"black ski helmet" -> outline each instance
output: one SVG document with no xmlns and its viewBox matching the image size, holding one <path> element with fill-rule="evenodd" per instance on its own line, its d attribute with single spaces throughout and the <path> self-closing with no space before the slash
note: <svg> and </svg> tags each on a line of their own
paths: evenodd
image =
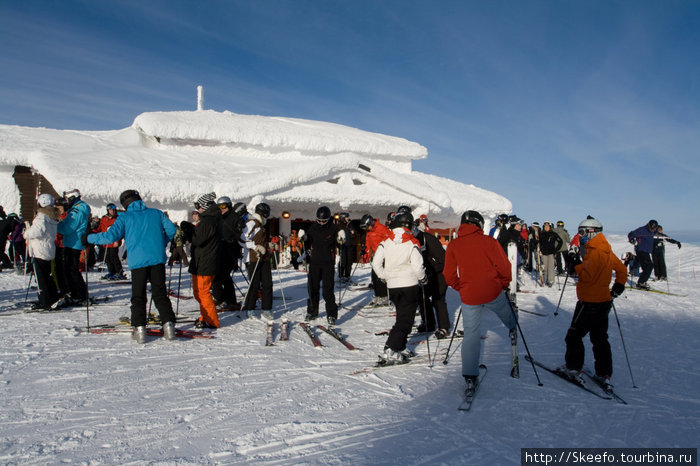
<svg viewBox="0 0 700 466">
<path fill-rule="evenodd" d="M 409 206 L 403 205 L 399 207 L 398 208 L 396 211 L 397 214 L 401 213 L 405 213 L 412 214 L 412 210 Z"/>
<path fill-rule="evenodd" d="M 120 194 L 119 201 L 124 208 L 126 210 L 131 203 L 135 201 L 141 200 L 140 194 L 135 190 L 126 190 Z"/>
<path fill-rule="evenodd" d="M 477 211 L 473 210 L 469 210 L 464 212 L 461 218 L 461 223 L 464 224 L 469 223 L 467 224 L 472 224 L 477 226 L 482 230 L 484 226 L 484 220 L 482 215 Z"/>
<path fill-rule="evenodd" d="M 107 211 L 112 210 L 116 210 L 116 205 L 113 203 L 109 203 L 108 205 L 107 203 L 106 209 Z"/>
<path fill-rule="evenodd" d="M 648 228 L 653 231 L 657 229 L 659 225 L 657 221 L 653 219 L 648 222 Z"/>
<path fill-rule="evenodd" d="M 397 212 L 394 216 L 391 222 L 391 227 L 392 229 L 400 227 L 411 229 L 413 224 L 413 217 L 411 213 L 403 212 L 404 213 Z"/>
<path fill-rule="evenodd" d="M 557 220 L 556 225 L 558 227 L 564 227 L 565 225 L 564 221 L 560 221 L 562 220 L 558 221 Z"/>
<path fill-rule="evenodd" d="M 266 219 L 270 217 L 271 210 L 268 204 L 262 202 L 258 204 L 257 204 L 255 208 L 255 213 L 259 214 L 262 217 Z"/>
<path fill-rule="evenodd" d="M 247 214 L 247 208 L 245 203 L 241 202 L 238 202 L 233 205 L 232 210 L 234 213 L 240 216 Z"/>
<path fill-rule="evenodd" d="M 318 222 L 323 224 L 329 221 L 331 217 L 331 213 L 330 209 L 326 206 L 322 206 L 317 209 L 316 216 L 317 223 Z"/>
<path fill-rule="evenodd" d="M 375 219 L 369 214 L 364 214 L 360 221 L 360 228 L 364 230 L 368 229 L 374 225 Z"/>
</svg>

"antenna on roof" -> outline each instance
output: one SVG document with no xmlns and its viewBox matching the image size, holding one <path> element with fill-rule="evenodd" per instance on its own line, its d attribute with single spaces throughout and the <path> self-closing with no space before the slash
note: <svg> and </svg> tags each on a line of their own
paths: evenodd
<svg viewBox="0 0 700 466">
<path fill-rule="evenodd" d="M 204 99 L 203 96 L 203 86 L 198 84 L 197 89 L 197 110 L 199 111 L 203 110 Z"/>
</svg>

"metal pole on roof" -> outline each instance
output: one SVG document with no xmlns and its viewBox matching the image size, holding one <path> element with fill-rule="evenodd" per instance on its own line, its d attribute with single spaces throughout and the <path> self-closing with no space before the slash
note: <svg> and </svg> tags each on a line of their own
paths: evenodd
<svg viewBox="0 0 700 466">
<path fill-rule="evenodd" d="M 203 109 L 204 102 L 203 93 L 203 86 L 198 84 L 197 89 L 197 111 L 202 111 Z"/>
</svg>

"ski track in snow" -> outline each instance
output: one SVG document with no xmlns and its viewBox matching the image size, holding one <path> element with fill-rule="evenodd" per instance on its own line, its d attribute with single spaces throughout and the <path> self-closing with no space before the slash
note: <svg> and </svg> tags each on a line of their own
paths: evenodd
<svg viewBox="0 0 700 466">
<path fill-rule="evenodd" d="M 387 337 L 372 334 L 391 327 L 394 319 L 387 314 L 361 318 L 356 309 L 370 299 L 372 291 L 346 291 L 338 325 L 348 340 L 362 350 L 350 351 L 326 334 L 316 331 L 324 346 L 316 349 L 298 324 L 305 314 L 306 275 L 286 268 L 281 273 L 291 326 L 289 341 L 279 341 L 279 323 L 284 314 L 284 300 L 275 300 L 275 347 L 265 347 L 265 324 L 257 319 L 242 319 L 242 313 L 220 313 L 221 327 L 213 340 L 179 339 L 172 343 L 152 336 L 144 346 L 133 343 L 128 334 L 85 334 L 75 329 L 86 325 L 85 310 L 47 314 L 0 314 L 0 464 L 79 463 L 264 464 L 519 464 L 522 447 L 697 447 L 697 429 L 700 419 L 698 352 L 694 345 L 700 328 L 698 284 L 692 267 L 700 264 L 700 248 L 685 245 L 680 284 L 677 265 L 667 251 L 671 290 L 688 294 L 687 299 L 629 290 L 615 302 L 636 385 L 632 385 L 615 317 L 611 312 L 609 334 L 613 352 L 615 389 L 629 405 L 599 399 L 539 369 L 540 388 L 520 340 L 521 379 L 511 379 L 507 331 L 494 315 L 484 316 L 482 362 L 489 366 L 489 374 L 469 413 L 457 412 L 464 385 L 461 375 L 461 340 L 454 340 L 448 365 L 441 364 L 449 341 L 430 340 L 430 352 L 441 352 L 432 367 L 424 363 L 349 375 L 373 364 Z M 576 298 L 573 279 L 567 284 L 558 317 L 552 316 L 561 290 L 536 287 L 535 280 L 525 275 L 522 286 L 535 292 L 518 294 L 518 305 L 524 309 L 545 313 L 547 318 L 520 312 L 520 324 L 532 355 L 547 365 L 563 363 L 564 339 Z M 128 313 L 130 285 L 109 286 L 97 281 L 97 273 L 90 275 L 90 294 L 113 296 L 110 301 L 90 308 L 91 325 L 115 322 Z M 4 309 L 25 294 L 25 277 L 5 272 L 0 275 L 0 307 Z M 194 318 L 199 312 L 194 299 L 179 302 L 179 315 Z M 447 301 L 453 322 L 460 302 L 457 294 L 450 289 Z M 367 282 L 370 268 L 358 267 L 355 279 Z M 624 252 L 624 238 L 611 238 L 617 254 Z M 191 294 L 189 277 L 183 277 L 181 292 Z M 592 369 L 590 342 L 586 342 L 586 366 Z M 236 284 L 245 292 L 246 282 L 237 273 Z M 415 351 L 425 355 L 428 345 L 417 344 Z M 274 273 L 275 294 L 281 296 L 278 278 Z"/>
</svg>

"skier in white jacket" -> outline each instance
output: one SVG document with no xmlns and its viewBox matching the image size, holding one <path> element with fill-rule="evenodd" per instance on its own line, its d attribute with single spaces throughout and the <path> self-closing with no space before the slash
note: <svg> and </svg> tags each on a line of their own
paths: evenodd
<svg viewBox="0 0 700 466">
<path fill-rule="evenodd" d="M 410 229 L 413 223 L 413 217 L 409 212 L 395 214 L 391 224 L 392 235 L 381 243 L 375 253 L 372 263 L 372 267 L 379 279 L 386 282 L 390 299 L 396 307 L 396 321 L 390 332 L 384 347 L 384 353 L 380 354 L 379 364 L 398 364 L 407 362 L 407 355 L 402 352 L 406 349 L 407 338 L 413 327 L 416 312 L 421 295 L 421 285 L 425 283 L 427 279 L 420 250 L 420 244 L 412 234 Z"/>
<path fill-rule="evenodd" d="M 28 253 L 32 258 L 34 271 L 37 279 L 39 298 L 39 302 L 31 306 L 35 310 L 49 310 L 51 306 L 58 298 L 55 282 L 51 276 L 51 263 L 55 259 L 56 249 L 55 245 L 58 221 L 58 213 L 54 205 L 54 199 L 52 195 L 44 193 L 38 197 L 38 209 L 37 214 L 32 223 L 24 232 L 24 237 L 27 241 Z"/>
</svg>

